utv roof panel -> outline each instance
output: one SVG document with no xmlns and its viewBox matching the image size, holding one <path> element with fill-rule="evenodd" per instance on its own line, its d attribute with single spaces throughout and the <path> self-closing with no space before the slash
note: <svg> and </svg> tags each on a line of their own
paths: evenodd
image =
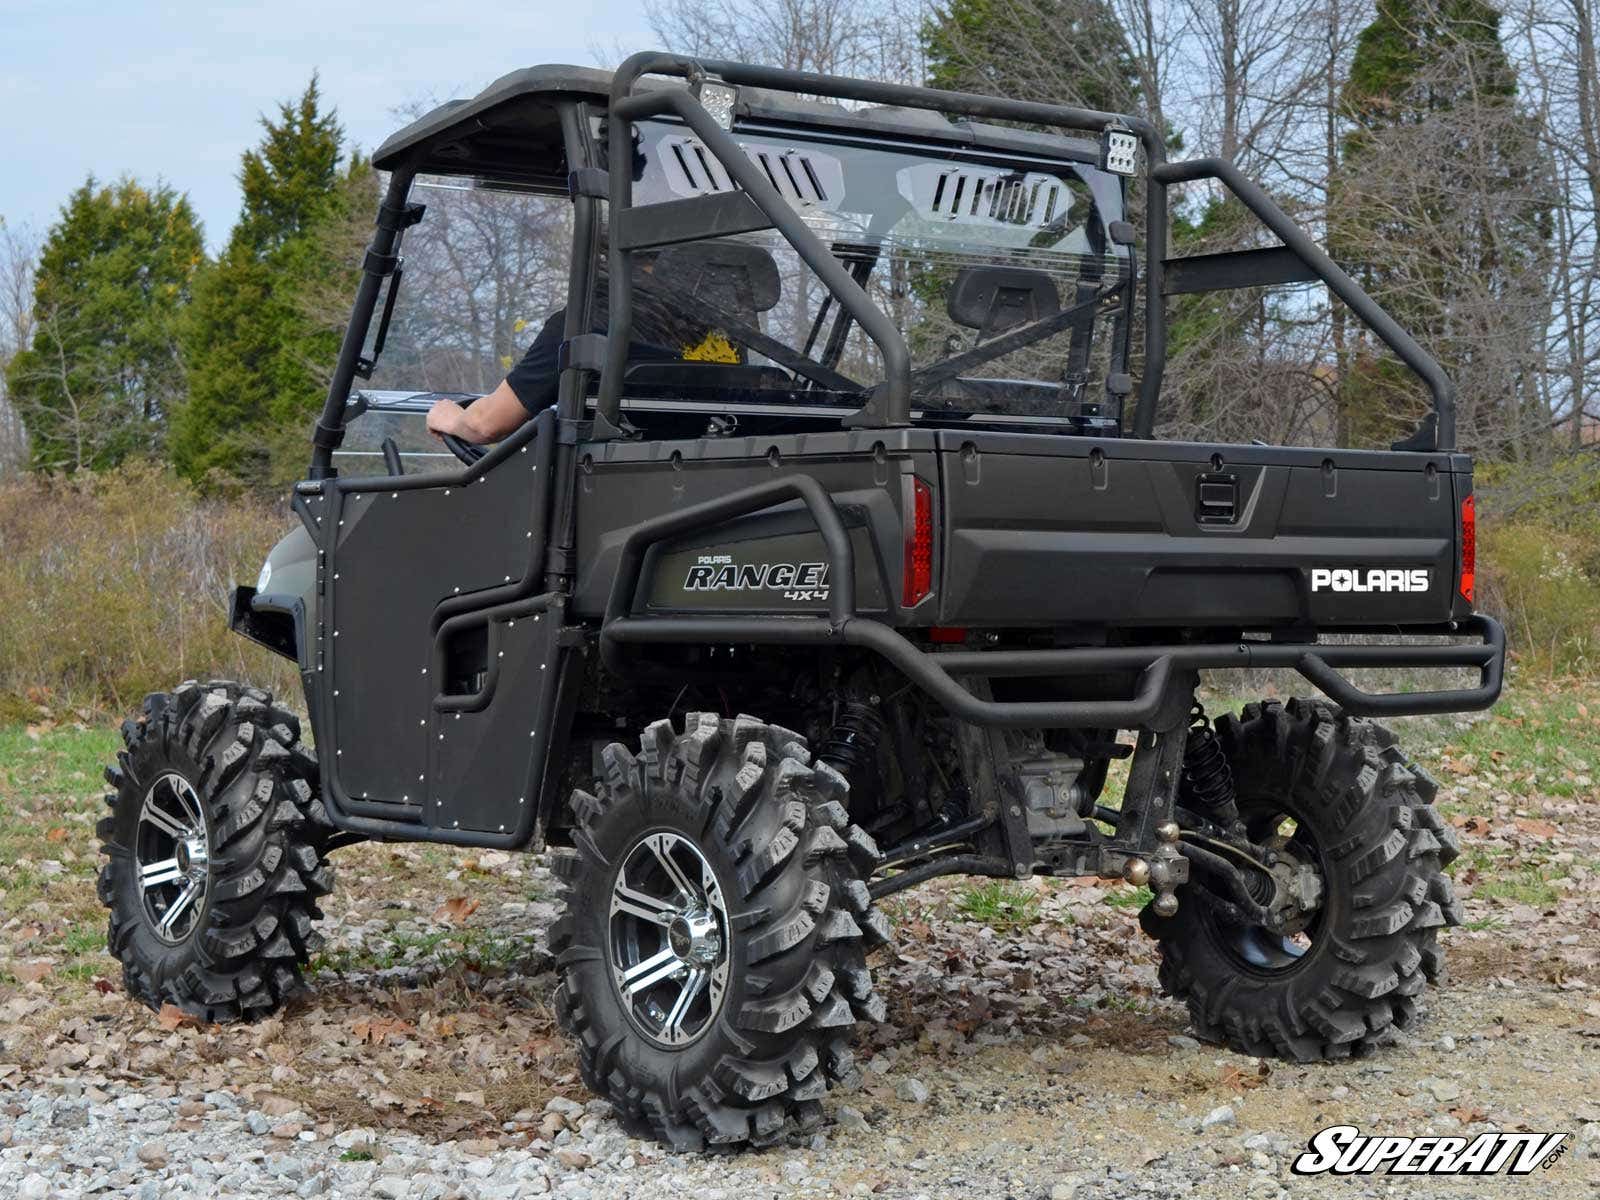
<svg viewBox="0 0 1600 1200">
<path fill-rule="evenodd" d="M 472 98 L 452 100 L 437 107 L 389 137 L 376 151 L 373 162 L 388 171 L 411 159 L 420 173 L 475 174 L 564 188 L 564 154 L 552 99 L 578 97 L 605 103 L 610 93 L 612 73 L 600 69 L 558 64 L 522 68 L 500 77 Z M 741 118 L 817 127 L 858 135 L 906 138 L 1076 161 L 1095 161 L 1097 148 L 1093 141 L 965 121 L 952 121 L 932 110 L 895 107 L 850 108 L 780 92 L 742 86 L 740 93 Z M 648 79 L 637 85 L 642 88 L 684 87 L 679 81 Z"/>
</svg>

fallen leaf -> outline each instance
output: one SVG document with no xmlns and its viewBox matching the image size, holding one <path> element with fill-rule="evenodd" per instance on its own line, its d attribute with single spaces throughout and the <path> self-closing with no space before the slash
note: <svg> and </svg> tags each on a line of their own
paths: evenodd
<svg viewBox="0 0 1600 1200">
<path fill-rule="evenodd" d="M 1467 1125 L 1487 1120 L 1487 1110 L 1466 1106 L 1459 1106 L 1448 1110 L 1449 1115 L 1454 1117 L 1464 1125 Z"/>
<path fill-rule="evenodd" d="M 370 1044 L 379 1044 L 391 1037 L 404 1038 L 415 1033 L 416 1029 L 412 1024 L 398 1018 L 388 1017 L 379 1017 L 366 1020 L 358 1020 L 352 1024 L 352 1029 L 358 1040 Z"/>
<path fill-rule="evenodd" d="M 157 1015 L 158 1024 L 165 1030 L 172 1031 L 182 1027 L 197 1028 L 200 1023 L 198 1019 L 184 1012 L 174 1004 L 164 1002 Z"/>
<path fill-rule="evenodd" d="M 1515 818 L 1514 823 L 1517 829 L 1532 836 L 1547 839 L 1555 837 L 1559 832 L 1559 828 L 1550 822 L 1531 818 Z"/>
<path fill-rule="evenodd" d="M 65 840 L 68 832 L 65 827 L 58 826 L 48 830 L 45 836 L 47 841 L 53 843 L 58 843 Z"/>
<path fill-rule="evenodd" d="M 10 968 L 11 973 L 24 983 L 38 982 L 48 976 L 52 971 L 55 964 L 50 961 L 41 960 L 37 961 L 13 963 Z"/>
<path fill-rule="evenodd" d="M 464 897 L 451 897 L 443 902 L 434 912 L 432 919 L 458 925 L 463 923 L 479 906 L 479 900 Z"/>
</svg>

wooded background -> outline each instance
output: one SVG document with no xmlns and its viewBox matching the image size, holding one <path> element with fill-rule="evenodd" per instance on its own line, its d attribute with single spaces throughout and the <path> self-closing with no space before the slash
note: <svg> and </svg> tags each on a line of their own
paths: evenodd
<svg viewBox="0 0 1600 1200">
<path fill-rule="evenodd" d="M 1167 131 L 1171 158 L 1222 155 L 1258 181 L 1431 351 L 1457 383 L 1460 445 L 1477 456 L 1485 557 L 1495 562 L 1484 601 L 1513 619 L 1513 641 L 1561 669 L 1589 670 L 1600 650 L 1600 90 L 1595 0 L 1516 0 L 1504 9 L 1476 0 L 659 0 L 646 9 L 660 44 L 690 53 L 1139 113 Z M 241 214 L 213 255 L 178 182 L 86 179 L 45 231 L 0 223 L 0 476 L 12 488 L 84 504 L 118 486 L 147 499 L 181 486 L 183 521 L 214 503 L 256 504 L 302 472 L 382 180 L 344 134 L 316 81 L 263 120 L 261 141 L 240 156 Z M 1320 285 L 1175 298 L 1160 434 L 1187 439 L 1382 446 L 1409 433 L 1428 404 L 1422 388 Z M 566 206 L 468 205 L 430 193 L 430 248 L 408 246 L 406 291 L 386 372 L 474 380 L 487 391 L 558 302 Z M 1186 187 L 1171 219 L 1174 255 L 1272 244 L 1255 219 L 1208 184 Z M 44 505 L 0 505 L 17 522 Z M 12 532 L 10 549 L 50 543 Z M 396 126 L 430 105 L 413 97 Z"/>
</svg>

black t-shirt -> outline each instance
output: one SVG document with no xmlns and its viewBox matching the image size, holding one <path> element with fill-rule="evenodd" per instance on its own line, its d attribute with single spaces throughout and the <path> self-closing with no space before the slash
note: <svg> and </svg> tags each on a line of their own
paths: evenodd
<svg viewBox="0 0 1600 1200">
<path fill-rule="evenodd" d="M 559 309 L 548 318 L 520 361 L 507 373 L 506 382 L 530 414 L 536 414 L 557 403 L 560 371 L 560 357 L 565 319 L 565 309 Z M 681 356 L 658 345 L 636 341 L 630 344 L 629 362 L 676 361 Z"/>
</svg>

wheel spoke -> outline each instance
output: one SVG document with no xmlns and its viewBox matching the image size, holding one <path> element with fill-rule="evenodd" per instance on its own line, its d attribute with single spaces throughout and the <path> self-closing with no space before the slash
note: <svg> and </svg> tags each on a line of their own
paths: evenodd
<svg viewBox="0 0 1600 1200">
<path fill-rule="evenodd" d="M 669 1041 L 675 1041 L 680 1036 L 682 1023 L 686 1016 L 691 1005 L 705 985 L 709 973 L 703 968 L 692 969 L 684 981 L 677 997 L 663 1024 L 661 1032 L 662 1037 Z"/>
<path fill-rule="evenodd" d="M 159 885 L 173 882 L 184 877 L 184 873 L 181 869 L 176 858 L 169 858 L 164 860 L 142 865 L 140 871 L 142 888 L 146 890 Z"/>
<path fill-rule="evenodd" d="M 166 936 L 170 936 L 177 919 L 181 915 L 188 909 L 201 890 L 201 885 L 192 879 L 175 899 L 162 917 L 157 930 Z"/>
<path fill-rule="evenodd" d="M 624 971 L 622 977 L 626 992 L 631 996 L 668 978 L 683 968 L 684 964 L 670 947 Z"/>
<path fill-rule="evenodd" d="M 188 783 L 181 779 L 173 779 L 169 784 L 169 790 L 176 798 L 190 829 L 197 830 L 205 826 L 197 798 Z"/>
<path fill-rule="evenodd" d="M 696 890 L 672 858 L 667 837 L 658 835 L 649 839 L 648 844 L 658 861 L 676 889 L 680 892 L 684 904 L 691 904 L 698 898 Z"/>
<path fill-rule="evenodd" d="M 620 875 L 613 892 L 613 912 L 625 912 L 653 924 L 664 926 L 669 924 L 676 912 L 670 902 L 650 896 L 625 884 Z"/>
<path fill-rule="evenodd" d="M 145 803 L 141 818 L 176 840 L 181 840 L 190 836 L 190 831 L 175 817 L 156 805 L 153 796 Z"/>
</svg>

